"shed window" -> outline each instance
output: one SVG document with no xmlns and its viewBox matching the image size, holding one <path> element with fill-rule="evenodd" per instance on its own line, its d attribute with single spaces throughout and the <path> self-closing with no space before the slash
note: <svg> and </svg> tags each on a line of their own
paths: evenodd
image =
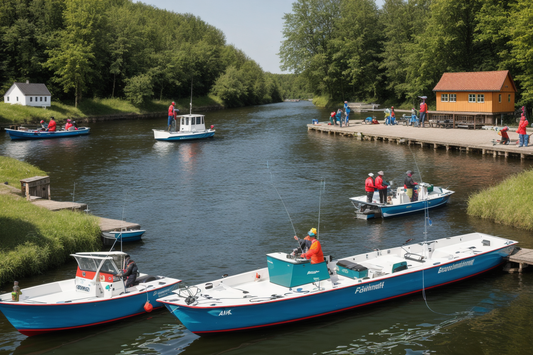
<svg viewBox="0 0 533 355">
<path fill-rule="evenodd" d="M 502 101 L 502 96 L 503 95 L 499 94 L 499 103 L 503 102 Z"/>
<path fill-rule="evenodd" d="M 16 100 L 18 103 L 18 97 L 17 95 Z"/>
<path fill-rule="evenodd" d="M 42 97 L 40 97 L 40 101 L 42 102 Z"/>
<path fill-rule="evenodd" d="M 47 102 L 47 97 L 44 97 L 44 101 Z"/>
<path fill-rule="evenodd" d="M 511 102 L 511 94 L 509 94 L 508 97 L 508 102 Z"/>
<path fill-rule="evenodd" d="M 478 94 L 477 97 L 477 102 L 480 103 L 484 103 L 484 94 Z"/>
<path fill-rule="evenodd" d="M 471 103 L 475 103 L 476 101 L 476 94 L 469 94 L 469 101 L 467 102 Z"/>
<path fill-rule="evenodd" d="M 7 96 L 7 101 L 9 101 L 9 96 Z"/>
<path fill-rule="evenodd" d="M 30 97 L 30 102 L 32 102 L 33 97 Z"/>
<path fill-rule="evenodd" d="M 449 97 L 449 101 L 452 102 L 456 102 L 456 94 L 450 94 Z"/>
<path fill-rule="evenodd" d="M 441 102 L 448 102 L 448 94 L 441 94 Z"/>
</svg>

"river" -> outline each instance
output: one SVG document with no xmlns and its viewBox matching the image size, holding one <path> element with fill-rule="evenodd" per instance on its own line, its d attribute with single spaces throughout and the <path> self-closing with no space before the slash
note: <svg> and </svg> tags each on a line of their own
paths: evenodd
<svg viewBox="0 0 533 355">
<path fill-rule="evenodd" d="M 10 141 L 8 135 L 0 134 L 0 153 L 33 164 L 50 174 L 52 199 L 87 203 L 92 214 L 139 223 L 147 231 L 140 243 L 124 246 L 143 272 L 180 278 L 189 283 L 197 283 L 266 266 L 266 253 L 277 251 L 289 252 L 295 247 L 293 226 L 300 237 L 312 227 L 319 227 L 324 253 L 341 257 L 371 250 L 398 246 L 408 239 L 424 241 L 424 218 L 421 214 L 384 220 L 356 220 L 349 197 L 364 194 L 364 181 L 369 172 L 385 171 L 385 179 L 401 183 L 407 170 L 415 170 L 415 181 L 423 180 L 456 191 L 448 206 L 430 211 L 432 225 L 428 230 L 428 240 L 477 231 L 518 240 L 521 246 L 532 248 L 531 233 L 465 215 L 468 195 L 533 166 L 532 162 L 460 152 L 365 141 L 307 131 L 306 125 L 314 119 L 327 120 L 329 110 L 318 109 L 308 102 L 274 104 L 211 112 L 206 115 L 206 123 L 218 129 L 215 138 L 203 141 L 174 143 L 154 141 L 151 128 L 165 128 L 167 118 L 92 123 L 90 136 L 40 141 Z M 175 317 L 165 310 L 108 325 L 88 329 L 28 338 L 18 333 L 0 313 L 0 352 L 19 354 L 332 354 L 532 354 L 533 274 L 508 274 L 498 270 L 473 279 L 426 292 L 426 300 L 419 294 L 352 311 L 274 328 L 220 336 L 199 337 L 186 330 Z M 19 280 L 22 288 L 75 276 L 75 262 L 62 267 L 34 277 Z M 325 192 L 319 189 L 325 180 Z"/>
</svg>

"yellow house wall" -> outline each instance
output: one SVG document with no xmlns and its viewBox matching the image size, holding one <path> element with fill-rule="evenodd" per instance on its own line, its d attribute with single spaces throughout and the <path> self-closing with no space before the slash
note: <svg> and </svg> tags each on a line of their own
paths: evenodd
<svg viewBox="0 0 533 355">
<path fill-rule="evenodd" d="M 509 90 L 507 91 L 493 92 L 436 92 L 436 107 L 437 111 L 468 112 L 487 112 L 491 113 L 498 112 L 510 112 L 514 111 L 514 106 L 515 94 L 507 78 Z M 476 94 L 476 100 L 478 94 L 485 94 L 484 103 L 469 103 L 468 100 L 469 94 Z M 441 94 L 448 94 L 448 100 L 450 94 L 456 94 L 456 102 L 441 102 Z M 502 103 L 499 102 L 499 95 L 502 94 Z M 507 95 L 511 95 L 510 103 Z M 505 82 L 502 89 L 505 89 Z"/>
</svg>

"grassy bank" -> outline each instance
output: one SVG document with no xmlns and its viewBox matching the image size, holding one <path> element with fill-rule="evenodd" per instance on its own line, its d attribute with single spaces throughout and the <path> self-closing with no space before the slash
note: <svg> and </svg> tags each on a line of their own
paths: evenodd
<svg viewBox="0 0 533 355">
<path fill-rule="evenodd" d="M 57 121 L 63 121 L 69 118 L 78 118 L 82 117 L 134 113 L 139 114 L 155 112 L 166 112 L 170 103 L 173 100 L 153 100 L 142 106 L 136 106 L 125 100 L 121 99 L 85 99 L 75 108 L 73 104 L 54 102 L 53 100 L 51 107 L 44 109 L 40 107 L 33 107 L 18 105 L 13 105 L 2 102 L 0 104 L 0 124 L 10 124 L 37 123 L 42 119 L 48 120 L 51 116 L 55 117 Z M 193 107 L 220 105 L 222 107 L 221 100 L 214 96 L 193 98 Z M 183 98 L 175 101 L 179 109 L 184 113 L 189 113 L 189 108 L 190 98 Z"/>
<path fill-rule="evenodd" d="M 71 258 L 69 254 L 81 251 L 92 251 L 101 249 L 100 232 L 97 217 L 69 211 L 52 212 L 46 209 L 35 206 L 13 191 L 17 190 L 3 184 L 0 188 L 0 285 L 10 284 L 15 280 L 22 277 L 41 273 L 50 268 L 58 266 Z M 38 175 L 46 175 L 46 173 L 28 164 L 6 157 L 0 157 L 0 181 L 7 182 L 11 185 L 18 187 L 20 179 Z"/>
<path fill-rule="evenodd" d="M 468 206 L 467 213 L 470 215 L 490 219 L 498 223 L 528 230 L 533 230 L 533 188 L 533 169 L 513 176 L 496 186 L 489 188 L 471 196 L 468 201 Z"/>
</svg>

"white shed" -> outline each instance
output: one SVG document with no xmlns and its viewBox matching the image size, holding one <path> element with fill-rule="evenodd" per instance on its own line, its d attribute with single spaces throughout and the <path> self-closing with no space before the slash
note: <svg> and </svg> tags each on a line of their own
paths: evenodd
<svg viewBox="0 0 533 355">
<path fill-rule="evenodd" d="M 19 83 L 15 82 L 6 93 L 4 96 L 4 103 L 19 104 L 24 106 L 51 107 L 51 94 L 44 83 L 30 83 L 27 80 L 26 83 Z"/>
</svg>

